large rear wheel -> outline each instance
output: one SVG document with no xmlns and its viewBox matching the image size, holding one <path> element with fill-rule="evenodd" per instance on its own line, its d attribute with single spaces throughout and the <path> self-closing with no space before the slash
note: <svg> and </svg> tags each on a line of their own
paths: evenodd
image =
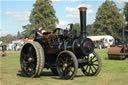
<svg viewBox="0 0 128 85">
<path fill-rule="evenodd" d="M 62 51 L 58 56 L 56 61 L 56 65 L 59 76 L 64 79 L 73 79 L 76 74 L 78 70 L 78 62 L 76 56 L 70 51 Z"/>
<path fill-rule="evenodd" d="M 38 42 L 34 41 L 30 42 L 27 42 L 23 47 L 21 51 L 20 60 L 21 69 L 23 74 L 28 77 L 38 77 L 40 74 L 44 66 L 45 59 L 44 55 L 44 51 L 42 47 Z"/>
</svg>

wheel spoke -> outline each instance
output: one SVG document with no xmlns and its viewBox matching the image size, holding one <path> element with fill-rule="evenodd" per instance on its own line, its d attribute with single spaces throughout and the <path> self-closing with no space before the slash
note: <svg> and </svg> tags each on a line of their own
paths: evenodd
<svg viewBox="0 0 128 85">
<path fill-rule="evenodd" d="M 73 74 L 70 74 L 74 72 L 70 69 L 73 69 L 71 68 L 72 67 L 68 68 L 68 75 L 72 76 L 71 75 Z"/>
<path fill-rule="evenodd" d="M 27 54 L 26 54 L 22 52 L 22 55 L 21 53 L 23 60 L 27 61 L 28 57 Z"/>
<path fill-rule="evenodd" d="M 96 56 L 92 56 L 94 57 L 90 60 L 92 61 Z"/>
<path fill-rule="evenodd" d="M 85 70 L 86 72 L 89 66 L 87 64 L 87 66 Z"/>
<path fill-rule="evenodd" d="M 65 68 L 64 75 L 66 76 L 68 73 L 68 68 Z"/>
<path fill-rule="evenodd" d="M 74 66 L 73 65 L 73 61 L 68 61 L 67 64 L 68 62 L 68 67 Z"/>
<path fill-rule="evenodd" d="M 95 66 L 93 65 L 92 65 L 96 72 L 96 70 L 97 70 Z"/>
<path fill-rule="evenodd" d="M 58 62 L 64 64 L 64 62 L 62 58 L 58 59 L 61 61 Z"/>
<path fill-rule="evenodd" d="M 99 66 L 98 64 L 94 64 L 92 65 Z"/>
<path fill-rule="evenodd" d="M 93 63 L 98 61 L 97 58 L 94 62 L 93 60 Z"/>
<path fill-rule="evenodd" d="M 93 74 L 94 72 L 91 66 L 90 67 L 90 68 L 92 72 Z"/>
<path fill-rule="evenodd" d="M 32 55 L 33 59 L 38 59 L 36 57 L 36 53 L 34 49 L 32 51 Z"/>
<path fill-rule="evenodd" d="M 87 58 L 88 62 L 89 60 L 89 55 Z"/>
<path fill-rule="evenodd" d="M 88 73 L 90 73 L 91 70 L 91 68 L 89 68 L 89 70 Z M 90 66 L 89 66 L 90 67 Z"/>
<path fill-rule="evenodd" d="M 28 49 L 28 52 L 30 58 L 32 55 L 32 47 L 31 45 Z"/>
<path fill-rule="evenodd" d="M 63 55 L 63 59 L 66 63 L 68 57 L 65 55 Z"/>
</svg>

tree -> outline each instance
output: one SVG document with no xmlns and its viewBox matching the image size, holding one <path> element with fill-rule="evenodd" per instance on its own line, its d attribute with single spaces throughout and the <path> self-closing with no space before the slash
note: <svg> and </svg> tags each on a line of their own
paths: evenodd
<svg viewBox="0 0 128 85">
<path fill-rule="evenodd" d="M 115 2 L 107 0 L 98 8 L 98 10 L 96 14 L 96 19 L 94 23 L 94 26 L 95 30 L 94 28 L 95 35 L 112 35 L 114 37 L 119 38 L 120 36 L 120 32 L 121 34 L 120 30 L 125 26 L 125 18 L 124 20 L 123 15 L 117 7 L 115 3 Z"/>
<path fill-rule="evenodd" d="M 56 23 L 58 23 L 58 19 L 56 18 L 55 11 L 52 5 L 52 1 L 50 0 L 36 0 L 35 4 L 33 5 L 34 7 L 32 10 L 29 18 L 30 24 L 29 24 L 25 26 L 22 27 L 26 30 L 24 32 L 29 34 L 26 34 L 28 38 L 29 37 L 33 37 L 34 36 L 33 33 L 34 35 L 34 30 L 40 26 L 42 26 L 43 29 L 49 31 L 50 31 L 56 28 Z"/>
<path fill-rule="evenodd" d="M 34 31 L 33 33 L 34 29 L 33 31 L 31 24 L 28 24 L 22 27 L 24 30 L 22 33 L 24 34 L 24 38 L 30 38 L 34 37 Z"/>
<path fill-rule="evenodd" d="M 86 26 L 86 28 L 87 36 L 91 36 L 94 35 L 94 29 L 93 24 L 90 24 Z M 74 28 L 77 32 L 77 36 L 80 36 L 81 28 L 80 29 L 80 24 L 79 23 L 75 23 L 73 26 Z"/>
<path fill-rule="evenodd" d="M 77 36 L 80 36 L 80 24 L 79 23 L 75 23 L 73 26 L 76 31 L 77 31 Z"/>
<path fill-rule="evenodd" d="M 93 24 L 90 24 L 86 26 L 86 28 L 87 36 L 91 36 L 94 35 L 94 29 Z M 81 28 L 80 29 L 80 24 L 79 23 L 75 23 L 73 26 L 74 28 L 77 32 L 77 36 L 80 36 Z"/>
<path fill-rule="evenodd" d="M 127 22 L 128 24 L 128 2 L 126 2 L 125 5 L 124 10 L 124 14 Z"/>
<path fill-rule="evenodd" d="M 16 39 L 24 39 L 25 36 L 24 36 L 23 32 L 18 31 L 17 34 Z"/>
<path fill-rule="evenodd" d="M 15 41 L 16 37 L 10 34 L 8 34 L 8 35 L 0 37 L 0 41 L 3 41 L 3 43 L 11 43 L 14 39 Z"/>
<path fill-rule="evenodd" d="M 126 4 L 125 2 L 124 13 L 126 20 L 127 23 L 125 27 L 125 31 L 126 31 L 125 35 L 127 42 L 128 40 L 128 1 Z"/>
<path fill-rule="evenodd" d="M 88 34 L 86 35 L 90 36 L 93 36 L 94 34 L 94 29 L 93 24 L 90 24 L 86 26 L 87 30 L 86 28 Z"/>
</svg>

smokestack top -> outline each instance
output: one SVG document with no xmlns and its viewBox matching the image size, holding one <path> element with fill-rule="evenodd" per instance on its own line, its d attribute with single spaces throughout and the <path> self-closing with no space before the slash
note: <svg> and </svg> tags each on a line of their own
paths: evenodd
<svg viewBox="0 0 128 85">
<path fill-rule="evenodd" d="M 79 10 L 82 11 L 86 11 L 88 9 L 85 7 L 80 7 Z"/>
</svg>

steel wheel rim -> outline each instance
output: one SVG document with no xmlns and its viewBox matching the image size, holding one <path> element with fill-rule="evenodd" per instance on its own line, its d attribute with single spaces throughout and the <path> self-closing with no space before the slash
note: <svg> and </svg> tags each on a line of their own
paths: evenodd
<svg viewBox="0 0 128 85">
<path fill-rule="evenodd" d="M 88 62 L 81 67 L 82 71 L 86 76 L 91 76 L 99 74 L 96 72 L 100 70 L 100 66 L 101 62 L 100 64 L 101 61 L 98 59 L 96 54 L 94 53 L 88 56 L 85 56 L 84 59 L 86 59 Z"/>
<path fill-rule="evenodd" d="M 63 53 L 65 54 L 61 54 L 58 59 L 57 66 L 59 70 L 60 68 L 59 73 L 63 73 L 61 75 L 64 79 L 68 79 L 73 76 L 73 75 L 75 72 L 75 65 L 73 60 L 69 54 Z"/>
<path fill-rule="evenodd" d="M 25 48 L 25 50 L 23 49 L 21 53 L 21 66 L 22 70 L 24 73 L 26 75 L 30 77 L 36 73 L 37 59 L 37 57 L 35 56 L 37 56 L 35 48 L 30 44 L 29 46 L 28 44 Z M 28 52 L 25 51 L 26 49 L 27 51 Z"/>
</svg>

